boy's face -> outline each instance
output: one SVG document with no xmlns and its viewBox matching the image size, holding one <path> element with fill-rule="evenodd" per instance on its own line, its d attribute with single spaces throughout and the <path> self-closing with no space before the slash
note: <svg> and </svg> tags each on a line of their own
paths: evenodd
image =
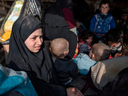
<svg viewBox="0 0 128 96">
<path fill-rule="evenodd" d="M 108 12 L 110 8 L 109 9 L 109 4 L 105 3 L 107 4 L 102 4 L 100 8 L 98 9 L 102 12 L 100 13 L 106 15 Z"/>
<path fill-rule="evenodd" d="M 117 47 L 119 43 L 117 42 L 118 43 L 109 41 L 108 44 L 111 48 L 112 49 Z"/>
</svg>

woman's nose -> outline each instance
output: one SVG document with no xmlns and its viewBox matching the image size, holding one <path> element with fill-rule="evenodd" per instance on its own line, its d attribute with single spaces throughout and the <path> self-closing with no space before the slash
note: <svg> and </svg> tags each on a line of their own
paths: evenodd
<svg viewBox="0 0 128 96">
<path fill-rule="evenodd" d="M 40 46 L 43 42 L 43 39 L 42 38 L 38 38 L 37 42 Z"/>
</svg>

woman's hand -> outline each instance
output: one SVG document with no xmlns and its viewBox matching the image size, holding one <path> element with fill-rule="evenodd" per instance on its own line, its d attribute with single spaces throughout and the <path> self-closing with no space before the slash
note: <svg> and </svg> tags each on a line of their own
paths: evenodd
<svg viewBox="0 0 128 96">
<path fill-rule="evenodd" d="M 66 89 L 67 91 L 67 96 L 84 96 L 76 89 L 77 88 L 71 87 Z"/>
</svg>

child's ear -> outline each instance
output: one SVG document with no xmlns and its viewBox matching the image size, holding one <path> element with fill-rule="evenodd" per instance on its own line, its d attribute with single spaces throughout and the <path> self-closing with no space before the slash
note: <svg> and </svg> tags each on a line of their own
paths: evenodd
<svg viewBox="0 0 128 96">
<path fill-rule="evenodd" d="M 67 51 L 64 51 L 64 56 L 67 56 L 68 55 Z"/>
<path fill-rule="evenodd" d="M 92 52 L 92 58 L 95 58 L 95 56 Z"/>
<path fill-rule="evenodd" d="M 49 51 L 51 52 L 51 47 L 49 47 Z"/>
</svg>

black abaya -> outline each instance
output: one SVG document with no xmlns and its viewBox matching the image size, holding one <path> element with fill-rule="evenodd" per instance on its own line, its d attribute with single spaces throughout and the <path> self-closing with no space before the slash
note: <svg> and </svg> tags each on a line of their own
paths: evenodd
<svg viewBox="0 0 128 96">
<path fill-rule="evenodd" d="M 49 6 L 51 7 L 47 9 L 45 15 L 45 38 L 50 39 L 48 40 L 52 40 L 56 38 L 65 38 L 69 43 L 69 52 L 68 56 L 70 59 L 74 57 L 72 56 L 74 56 L 77 44 L 77 36 L 74 34 L 76 33 L 74 33 L 69 30 L 69 26 L 65 19 L 63 15 L 62 9 L 66 7 L 70 8 L 71 7 L 73 3 L 72 4 L 72 0 L 58 0 L 51 6 Z"/>
<path fill-rule="evenodd" d="M 37 29 L 41 27 L 42 29 L 42 25 L 41 22 L 34 17 L 32 16 L 28 16 L 24 17 L 20 17 L 14 24 L 12 30 L 12 32 L 10 40 L 10 45 L 8 57 L 7 62 L 7 67 L 9 67 L 17 71 L 23 71 L 27 72 L 27 73 L 39 96 L 66 96 L 66 91 L 64 87 L 58 86 L 59 84 L 57 77 L 52 64 L 51 59 L 46 48 L 44 43 L 42 44 L 42 48 L 40 49 L 38 53 L 32 53 L 26 46 L 24 42 L 29 36 L 31 34 Z M 55 84 L 57 85 L 52 85 Z"/>
</svg>

